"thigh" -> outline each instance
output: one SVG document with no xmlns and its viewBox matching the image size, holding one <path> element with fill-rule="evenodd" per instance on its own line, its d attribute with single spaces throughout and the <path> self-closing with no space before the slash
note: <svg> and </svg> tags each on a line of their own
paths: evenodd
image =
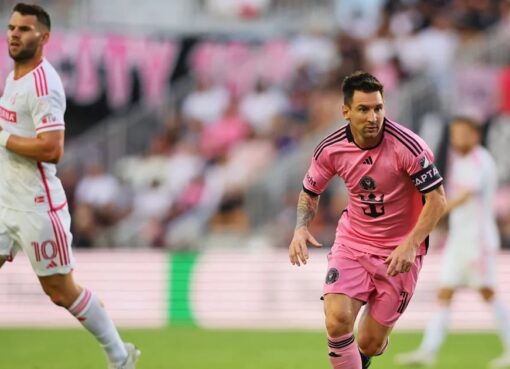
<svg viewBox="0 0 510 369">
<path fill-rule="evenodd" d="M 374 285 L 369 271 L 359 262 L 359 258 L 352 253 L 348 248 L 339 248 L 328 254 L 328 269 L 323 289 L 323 294 L 342 294 L 365 303 L 374 289 Z"/>
<path fill-rule="evenodd" d="M 42 212 L 38 213 L 18 212 L 19 221 L 20 226 L 16 235 L 17 241 L 20 244 L 30 261 L 34 270 L 38 276 L 46 276 L 60 274 L 68 274 L 74 268 L 74 257 L 72 253 L 71 246 L 72 237 L 70 231 L 70 216 L 67 207 L 56 212 Z"/>
<path fill-rule="evenodd" d="M 370 316 L 379 324 L 388 328 L 393 326 L 406 309 L 414 293 L 418 277 L 422 264 L 422 257 L 418 256 L 410 271 L 406 273 L 401 273 L 392 277 L 381 273 L 374 277 L 375 291 L 369 298 L 367 309 Z M 383 258 L 378 262 L 384 262 Z"/>
<path fill-rule="evenodd" d="M 13 233 L 11 228 L 10 223 L 14 221 L 13 225 L 17 223 L 8 209 L 0 207 L 0 257 L 2 261 L 0 266 L 4 264 L 6 260 L 7 261 L 12 261 L 19 249 L 19 246 L 14 242 Z"/>
</svg>

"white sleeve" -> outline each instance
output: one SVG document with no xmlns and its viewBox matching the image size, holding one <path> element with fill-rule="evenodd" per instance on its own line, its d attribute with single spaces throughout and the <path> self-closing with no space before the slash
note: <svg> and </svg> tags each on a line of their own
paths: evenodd
<svg viewBox="0 0 510 369">
<path fill-rule="evenodd" d="M 37 134 L 50 131 L 65 129 L 64 114 L 66 105 L 64 92 L 60 86 L 48 84 L 46 93 L 39 93 L 34 90 L 31 100 L 32 103 L 30 107 L 31 113 L 35 128 Z"/>
</svg>

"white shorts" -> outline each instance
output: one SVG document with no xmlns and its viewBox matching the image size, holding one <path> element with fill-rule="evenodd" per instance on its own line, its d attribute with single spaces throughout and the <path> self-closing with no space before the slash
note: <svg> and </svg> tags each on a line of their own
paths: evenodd
<svg viewBox="0 0 510 369">
<path fill-rule="evenodd" d="M 65 207 L 57 211 L 39 212 L 26 212 L 0 207 L 0 255 L 6 257 L 8 261 L 12 261 L 19 250 L 23 251 L 28 257 L 37 276 L 45 276 L 70 273 L 74 266 L 74 258 L 71 247 L 72 237 L 70 230 L 71 220 L 67 205 Z"/>
<path fill-rule="evenodd" d="M 496 252 L 487 252 L 475 257 L 475 256 L 470 257 L 465 255 L 461 255 L 457 252 L 453 252 L 446 250 L 443 255 L 441 271 L 440 283 L 442 287 L 454 288 L 463 287 L 479 288 L 484 287 L 494 287 L 496 283 Z"/>
</svg>

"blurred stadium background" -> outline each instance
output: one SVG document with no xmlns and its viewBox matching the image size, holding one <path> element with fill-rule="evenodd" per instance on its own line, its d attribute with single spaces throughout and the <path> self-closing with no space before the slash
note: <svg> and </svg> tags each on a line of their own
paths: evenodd
<svg viewBox="0 0 510 369">
<path fill-rule="evenodd" d="M 422 135 L 434 151 L 441 169 L 446 161 L 446 124 L 450 116 L 460 113 L 478 118 L 483 126 L 484 142 L 497 160 L 500 183 L 497 205 L 498 222 L 504 248 L 499 259 L 499 291 L 510 309 L 510 65 L 510 1 L 500 0 L 85 0 L 35 0 L 49 10 L 55 27 L 45 55 L 61 73 L 68 97 L 66 153 L 59 169 L 73 216 L 74 248 L 78 259 L 76 278 L 99 294 L 123 332 L 143 349 L 140 369 L 229 368 L 327 368 L 320 296 L 327 250 L 313 251 L 309 265 L 295 270 L 287 261 L 286 249 L 294 228 L 296 199 L 313 149 L 320 138 L 340 125 L 341 83 L 344 76 L 360 68 L 373 72 L 386 86 L 387 115 Z M 3 352 L 0 368 L 81 369 L 103 366 L 100 351 L 67 313 L 51 305 L 41 291 L 27 261 L 22 256 L 2 269 L 0 280 L 0 346 Z M 437 368 L 484 368 L 488 360 L 500 352 L 491 315 L 475 293 L 465 291 L 455 300 L 452 327 L 455 331 L 442 352 Z M 442 224 L 435 233 L 415 297 L 397 328 L 389 353 L 375 362 L 374 368 L 393 368 L 392 354 L 415 347 L 421 330 L 434 311 L 438 263 L 446 229 Z M 331 245 L 338 215 L 346 202 L 344 186 L 338 180 L 324 195 L 312 231 L 324 245 Z M 4 38 L 0 39 L 0 92 L 11 65 Z M 0 18 L 5 25 L 15 0 L 0 2 Z"/>
</svg>

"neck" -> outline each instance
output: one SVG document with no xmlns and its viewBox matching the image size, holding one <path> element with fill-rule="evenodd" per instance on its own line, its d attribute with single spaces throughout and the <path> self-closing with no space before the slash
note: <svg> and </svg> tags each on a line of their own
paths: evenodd
<svg viewBox="0 0 510 369">
<path fill-rule="evenodd" d="M 383 130 L 381 129 L 375 137 L 366 138 L 358 134 L 352 130 L 351 130 L 354 141 L 358 147 L 362 148 L 363 149 L 369 149 L 374 147 L 378 145 L 380 142 L 382 138 Z"/>
<path fill-rule="evenodd" d="M 39 54 L 28 60 L 20 62 L 15 62 L 14 65 L 14 78 L 17 79 L 22 77 L 27 74 L 33 70 L 39 65 L 42 60 L 42 55 Z"/>
</svg>

